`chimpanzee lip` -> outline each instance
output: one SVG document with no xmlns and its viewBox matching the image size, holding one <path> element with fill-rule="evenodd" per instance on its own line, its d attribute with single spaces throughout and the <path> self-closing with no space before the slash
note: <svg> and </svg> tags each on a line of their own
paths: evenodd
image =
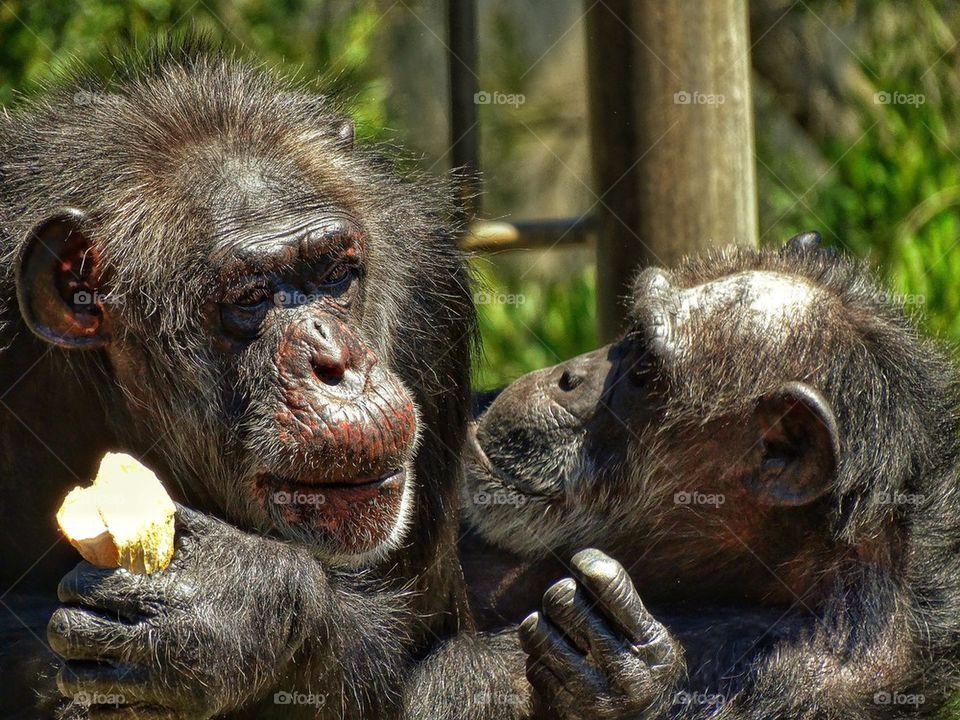
<svg viewBox="0 0 960 720">
<path fill-rule="evenodd" d="M 466 446 L 468 451 L 473 457 L 468 459 L 474 460 L 485 469 L 491 473 L 495 473 L 496 469 L 479 442 L 478 435 L 478 423 L 475 422 L 468 425 Z"/>
<path fill-rule="evenodd" d="M 477 432 L 479 423 L 471 423 L 468 427 L 466 442 L 466 463 L 473 463 L 480 468 L 482 472 L 486 474 L 487 478 L 497 483 L 502 487 L 529 497 L 536 497 L 548 500 L 553 499 L 553 495 L 543 492 L 531 487 L 509 471 L 493 463 L 484 450 L 479 440 Z"/>
<path fill-rule="evenodd" d="M 258 473 L 256 480 L 258 484 L 276 488 L 311 491 L 321 488 L 325 491 L 371 489 L 380 487 L 384 488 L 403 483 L 405 476 L 405 470 L 401 467 L 395 467 L 383 474 L 375 477 L 359 477 L 335 482 L 309 481 L 269 472 Z"/>
<path fill-rule="evenodd" d="M 512 487 L 516 485 L 516 479 L 508 472 L 495 465 L 487 455 L 479 441 L 477 433 L 478 427 L 478 423 L 472 423 L 468 428 L 466 444 L 467 450 L 469 454 L 467 459 L 474 462 L 482 468 L 484 472 L 496 479 L 503 485 L 507 487 Z"/>
</svg>

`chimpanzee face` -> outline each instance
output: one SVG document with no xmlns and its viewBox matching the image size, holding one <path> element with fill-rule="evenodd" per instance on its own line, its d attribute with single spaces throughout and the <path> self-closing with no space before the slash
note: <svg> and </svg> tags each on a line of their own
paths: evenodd
<svg viewBox="0 0 960 720">
<path fill-rule="evenodd" d="M 399 532 L 410 505 L 413 457 L 418 431 L 417 411 L 410 393 L 365 336 L 364 305 L 368 265 L 377 250 L 362 226 L 347 213 L 322 212 L 225 240 L 213 255 L 220 277 L 218 296 L 206 304 L 208 330 L 227 363 L 239 364 L 242 376 L 270 378 L 261 391 L 244 402 L 241 440 L 249 457 L 259 459 L 245 479 L 257 512 L 267 512 L 274 525 L 296 536 L 306 536 L 331 554 L 353 556 L 372 551 Z"/>
<path fill-rule="evenodd" d="M 22 315 L 39 336 L 62 347 L 101 349 L 127 408 L 118 434 L 153 458 L 162 474 L 196 504 L 218 509 L 243 527 L 256 527 L 308 542 L 331 560 L 348 562 L 390 549 L 400 541 L 412 505 L 413 461 L 418 439 L 418 409 L 410 392 L 390 364 L 391 323 L 410 288 L 403 282 L 405 264 L 384 249 L 382 220 L 367 221 L 365 207 L 324 184 L 324 172 L 338 148 L 327 145 L 309 157 L 235 159 L 226 150 L 214 164 L 209 150 L 176 186 L 182 209 L 148 207 L 154 228 L 165 224 L 182 237 L 171 243 L 169 268 L 151 265 L 141 274 L 152 279 L 130 290 L 132 273 L 119 252 L 106 260 L 97 239 L 103 232 L 84 210 L 71 210 L 39 223 L 26 247 L 18 280 Z M 112 300 L 112 280 L 122 278 L 129 289 Z M 141 437 L 149 427 L 170 427 L 162 438 Z M 392 271 L 395 286 L 377 290 L 390 282 L 382 278 Z M 203 164 L 219 167 L 216 172 L 202 171 Z M 155 240 L 137 239 L 149 248 Z"/>
<path fill-rule="evenodd" d="M 676 531 L 678 495 L 724 496 L 728 505 L 713 515 L 729 522 L 774 508 L 810 504 L 829 489 L 836 463 L 837 431 L 831 410 L 813 387 L 800 383 L 812 375 L 797 364 L 824 354 L 816 345 L 828 341 L 829 298 L 801 276 L 750 267 L 713 277 L 679 271 L 646 270 L 636 280 L 632 328 L 619 342 L 518 379 L 499 396 L 478 422 L 468 468 L 466 508 L 486 534 L 518 550 L 538 555 L 546 548 L 617 547 L 625 536 L 652 538 L 670 526 Z"/>
</svg>

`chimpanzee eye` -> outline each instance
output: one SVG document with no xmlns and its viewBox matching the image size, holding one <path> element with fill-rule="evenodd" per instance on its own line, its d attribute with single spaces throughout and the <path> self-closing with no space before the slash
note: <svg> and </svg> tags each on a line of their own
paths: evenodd
<svg viewBox="0 0 960 720">
<path fill-rule="evenodd" d="M 655 361 L 646 334 L 640 330 L 634 329 L 629 332 L 621 342 L 624 354 L 622 362 L 625 363 L 630 380 L 637 385 L 645 385 L 650 378 L 651 370 Z"/>
<path fill-rule="evenodd" d="M 226 332 L 236 337 L 256 337 L 269 309 L 273 305 L 274 299 L 271 293 L 271 287 L 265 284 L 258 283 L 242 290 L 239 294 L 225 299 L 220 308 L 221 325 Z"/>
<path fill-rule="evenodd" d="M 337 264 L 330 267 L 322 276 L 319 283 L 321 287 L 328 291 L 335 291 L 343 289 L 348 286 L 357 275 L 357 269 L 352 266 L 344 264 Z"/>
<path fill-rule="evenodd" d="M 261 286 L 248 289 L 230 303 L 240 308 L 251 309 L 265 303 L 272 298 L 268 287 Z"/>
<path fill-rule="evenodd" d="M 253 305 L 231 304 L 221 306 L 220 313 L 222 327 L 227 332 L 236 337 L 256 337 L 265 318 L 267 310 L 270 304 L 267 300 L 263 300 Z"/>
</svg>

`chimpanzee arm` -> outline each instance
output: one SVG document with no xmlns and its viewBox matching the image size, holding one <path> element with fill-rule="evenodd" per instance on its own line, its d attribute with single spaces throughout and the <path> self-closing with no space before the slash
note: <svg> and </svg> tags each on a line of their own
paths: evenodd
<svg viewBox="0 0 960 720">
<path fill-rule="evenodd" d="M 47 630 L 51 647 L 67 661 L 57 678 L 64 696 L 94 703 L 89 716 L 129 718 L 307 718 L 394 718 L 406 686 L 401 717 L 405 720 L 428 718 L 509 720 L 553 716 L 530 713 L 530 688 L 524 676 L 524 658 L 514 630 L 497 635 L 462 634 L 441 643 L 435 653 L 416 665 L 406 646 L 408 602 L 400 593 L 363 585 L 362 577 L 326 573 L 307 549 L 242 532 L 223 522 L 179 506 L 177 510 L 177 548 L 169 568 L 149 576 L 98 568 L 82 562 L 62 580 L 58 592 L 63 606 L 55 612 Z"/>
<path fill-rule="evenodd" d="M 207 718 L 243 709 L 257 717 L 317 717 L 329 702 L 338 705 L 332 716 L 378 716 L 380 706 L 397 700 L 400 675 L 406 663 L 400 632 L 392 632 L 391 599 L 348 589 L 327 581 L 327 576 L 307 549 L 244 533 L 224 523 L 180 506 L 177 512 L 177 549 L 169 568 L 151 575 L 133 574 L 121 569 L 104 569 L 82 562 L 61 581 L 58 593 L 63 606 L 54 613 L 47 631 L 51 647 L 66 660 L 57 681 L 63 695 L 93 704 L 91 717 Z M 339 673 L 341 698 L 311 693 L 311 687 L 329 688 Z"/>
<path fill-rule="evenodd" d="M 524 675 L 524 654 L 520 647 L 515 628 L 494 634 L 462 634 L 445 642 L 430 656 L 416 667 L 405 689 L 403 719 L 410 720 L 429 718 L 436 720 L 522 720 L 533 717 L 531 689 Z"/>
<path fill-rule="evenodd" d="M 806 637 L 779 644 L 773 650 L 755 661 L 740 683 L 737 691 L 726 695 L 720 706 L 712 708 L 690 706 L 684 718 L 732 720 L 759 720 L 770 717 L 815 720 L 826 718 L 841 720 L 891 720 L 895 718 L 949 717 L 940 713 L 947 685 L 937 678 L 926 677 L 921 664 L 915 658 L 922 650 L 912 644 L 906 598 L 895 608 L 886 605 L 880 593 L 871 592 L 869 606 L 852 590 L 837 604 L 827 608 L 827 613 L 807 628 Z"/>
<path fill-rule="evenodd" d="M 405 690 L 404 720 L 429 717 L 439 720 L 523 720 L 530 718 L 574 720 L 636 720 L 662 717 L 671 706 L 684 666 L 679 646 L 663 625 L 647 613 L 622 566 L 596 550 L 579 552 L 572 560 L 573 579 L 561 580 L 545 592 L 542 612 L 533 614 L 518 628 L 495 634 L 462 635 L 444 644 L 416 669 Z"/>
</svg>

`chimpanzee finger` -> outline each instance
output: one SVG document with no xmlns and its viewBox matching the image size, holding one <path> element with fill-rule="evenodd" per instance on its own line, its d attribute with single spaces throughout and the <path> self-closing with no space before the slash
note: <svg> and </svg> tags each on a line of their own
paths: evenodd
<svg viewBox="0 0 960 720">
<path fill-rule="evenodd" d="M 566 717 L 565 711 L 575 706 L 574 699 L 569 691 L 559 679 L 548 668 L 538 661 L 528 657 L 526 664 L 526 677 L 537 697 L 537 701 L 551 710 L 561 720 Z"/>
<path fill-rule="evenodd" d="M 650 634 L 656 631 L 659 625 L 646 609 L 634 587 L 629 575 L 620 563 L 598 550 L 586 549 L 574 555 L 571 562 L 573 574 L 593 601 L 595 610 L 603 613 L 616 629 L 624 633 L 630 641 L 643 646 L 651 639 Z"/>
<path fill-rule="evenodd" d="M 577 582 L 571 578 L 564 578 L 551 585 L 545 592 L 542 599 L 543 614 L 567 636 L 581 652 L 586 653 L 590 650 L 588 639 L 587 616 L 577 605 Z"/>
<path fill-rule="evenodd" d="M 188 536 L 200 534 L 212 528 L 221 521 L 203 513 L 180 504 L 176 502 L 175 529 L 178 537 Z"/>
<path fill-rule="evenodd" d="M 543 610 L 546 617 L 584 653 L 589 653 L 600 667 L 607 673 L 614 672 L 626 665 L 632 665 L 640 660 L 635 651 L 624 640 L 619 631 L 615 631 L 603 618 L 600 611 L 592 606 L 592 600 L 572 578 L 567 578 L 552 585 L 543 595 Z"/>
<path fill-rule="evenodd" d="M 123 663 L 112 663 L 81 661 L 69 661 L 64 663 L 57 675 L 57 686 L 63 696 L 84 703 L 101 703 L 114 699 L 118 701 L 111 704 L 127 704 L 141 702 L 158 702 L 150 688 L 154 686 L 150 681 L 149 671 L 142 666 Z"/>
<path fill-rule="evenodd" d="M 146 652 L 143 640 L 147 628 L 139 624 L 124 623 L 84 608 L 74 607 L 61 607 L 54 612 L 48 624 L 47 633 L 48 643 L 53 651 L 67 660 L 86 660 L 139 659 L 138 652 Z"/>
<path fill-rule="evenodd" d="M 190 602 L 190 588 L 183 583 L 173 582 L 161 574 L 141 575 L 117 568 L 98 568 L 84 561 L 76 566 L 60 580 L 57 591 L 59 600 L 66 604 L 80 604 L 117 615 L 132 622 L 140 618 L 156 615 L 158 608 L 165 606 L 183 606 Z"/>
<path fill-rule="evenodd" d="M 582 653 L 547 620 L 539 613 L 535 612 L 527 616 L 518 629 L 518 635 L 521 647 L 528 655 L 528 661 L 541 663 L 571 692 L 596 693 L 602 686 L 602 680 L 588 662 L 586 656 Z"/>
<path fill-rule="evenodd" d="M 83 560 L 63 577 L 58 585 L 57 591 L 58 599 L 64 604 L 79 604 L 116 614 L 129 621 L 134 621 L 139 611 L 133 599 L 139 595 L 140 577 L 123 569 L 96 567 Z"/>
</svg>

